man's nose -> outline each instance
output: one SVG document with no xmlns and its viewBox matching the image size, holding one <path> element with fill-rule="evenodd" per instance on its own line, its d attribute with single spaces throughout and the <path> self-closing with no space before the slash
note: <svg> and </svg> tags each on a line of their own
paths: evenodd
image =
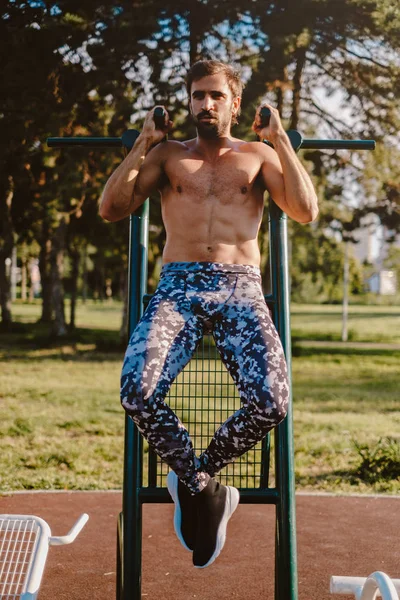
<svg viewBox="0 0 400 600">
<path fill-rule="evenodd" d="M 202 104 L 202 109 L 205 110 L 209 110 L 211 109 L 213 105 L 213 101 L 210 95 L 205 95 Z"/>
</svg>

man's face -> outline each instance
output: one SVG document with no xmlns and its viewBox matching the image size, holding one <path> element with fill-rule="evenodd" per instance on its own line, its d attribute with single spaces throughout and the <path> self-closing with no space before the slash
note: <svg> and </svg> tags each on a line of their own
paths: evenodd
<svg viewBox="0 0 400 600">
<path fill-rule="evenodd" d="M 240 105 L 240 98 L 234 98 L 225 77 L 224 73 L 218 73 L 203 78 L 193 82 L 191 88 L 190 107 L 192 116 L 200 136 L 209 139 L 214 139 L 229 134 L 231 124 L 232 116 L 237 113 Z"/>
</svg>

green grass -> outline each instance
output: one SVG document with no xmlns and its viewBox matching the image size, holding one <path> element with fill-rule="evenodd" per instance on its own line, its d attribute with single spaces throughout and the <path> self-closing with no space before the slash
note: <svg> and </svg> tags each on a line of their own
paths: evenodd
<svg viewBox="0 0 400 600">
<path fill-rule="evenodd" d="M 370 350 L 366 351 L 348 352 L 308 348 L 293 360 L 293 384 L 295 431 L 296 477 L 300 489 L 316 489 L 330 491 L 393 492 L 400 491 L 400 463 L 397 464 L 397 477 L 387 478 L 377 476 L 368 480 L 358 478 L 356 473 L 362 460 L 356 444 L 366 445 L 372 450 L 378 446 L 381 439 L 392 438 L 400 449 L 400 409 L 399 402 L 400 376 L 399 368 L 400 352 Z"/>
<path fill-rule="evenodd" d="M 124 419 L 118 396 L 123 349 L 118 350 L 118 333 L 121 305 L 89 303 L 78 307 L 76 334 L 57 344 L 49 342 L 47 327 L 34 324 L 39 315 L 40 305 L 15 304 L 13 311 L 18 326 L 13 333 L 0 336 L 0 490 L 33 489 L 113 489 L 122 487 L 122 463 Z M 400 468 L 397 451 L 400 443 L 400 408 L 398 400 L 400 385 L 399 350 L 358 349 L 354 350 L 294 346 L 293 382 L 297 489 L 308 490 L 399 493 L 400 489 Z M 352 326 L 359 339 L 377 341 L 399 342 L 398 311 L 393 307 L 369 307 L 351 307 Z M 340 307 L 299 305 L 293 307 L 292 323 L 296 337 L 303 339 L 330 339 L 340 331 Z"/>
<path fill-rule="evenodd" d="M 78 307 L 76 315 L 76 327 L 81 328 L 104 329 L 117 331 L 121 322 L 121 317 L 122 303 L 113 301 L 109 302 L 97 302 L 90 300 L 85 303 L 78 302 Z M 32 304 L 17 302 L 13 304 L 12 309 L 13 318 L 16 322 L 25 323 L 34 323 L 39 319 L 41 312 L 41 304 L 39 300 L 35 300 Z M 66 318 L 69 319 L 69 303 L 67 303 L 66 310 Z"/>
<path fill-rule="evenodd" d="M 348 341 L 373 342 L 400 343 L 400 308 L 395 306 L 372 306 L 350 305 L 348 321 Z M 342 310 L 341 305 L 315 305 L 295 304 L 291 306 L 292 335 L 294 339 L 319 340 L 328 340 L 337 341 L 341 340 Z"/>
</svg>

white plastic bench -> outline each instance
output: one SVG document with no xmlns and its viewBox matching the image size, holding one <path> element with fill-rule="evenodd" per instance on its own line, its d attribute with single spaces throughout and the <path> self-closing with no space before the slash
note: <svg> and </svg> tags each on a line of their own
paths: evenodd
<svg viewBox="0 0 400 600">
<path fill-rule="evenodd" d="M 354 595 L 357 600 L 375 600 L 375 598 L 380 597 L 384 600 L 399 600 L 400 588 L 400 579 L 392 579 L 385 573 L 378 571 L 373 573 L 366 578 L 358 577 L 353 577 L 335 576 L 331 577 L 330 588 L 331 593 L 335 594 Z"/>
<path fill-rule="evenodd" d="M 0 600 L 36 600 L 42 578 L 49 546 L 69 544 L 73 542 L 89 518 L 87 514 L 82 514 L 66 536 L 52 536 L 49 525 L 40 517 L 28 515 L 12 515 L 2 514 L 0 518 Z"/>
</svg>

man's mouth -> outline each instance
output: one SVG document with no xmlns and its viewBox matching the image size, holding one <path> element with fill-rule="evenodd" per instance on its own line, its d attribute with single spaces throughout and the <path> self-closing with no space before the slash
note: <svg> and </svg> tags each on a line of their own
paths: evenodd
<svg viewBox="0 0 400 600">
<path fill-rule="evenodd" d="M 203 121 L 210 121 L 215 119 L 216 118 L 211 115 L 203 115 L 198 118 L 198 120 Z"/>
</svg>

